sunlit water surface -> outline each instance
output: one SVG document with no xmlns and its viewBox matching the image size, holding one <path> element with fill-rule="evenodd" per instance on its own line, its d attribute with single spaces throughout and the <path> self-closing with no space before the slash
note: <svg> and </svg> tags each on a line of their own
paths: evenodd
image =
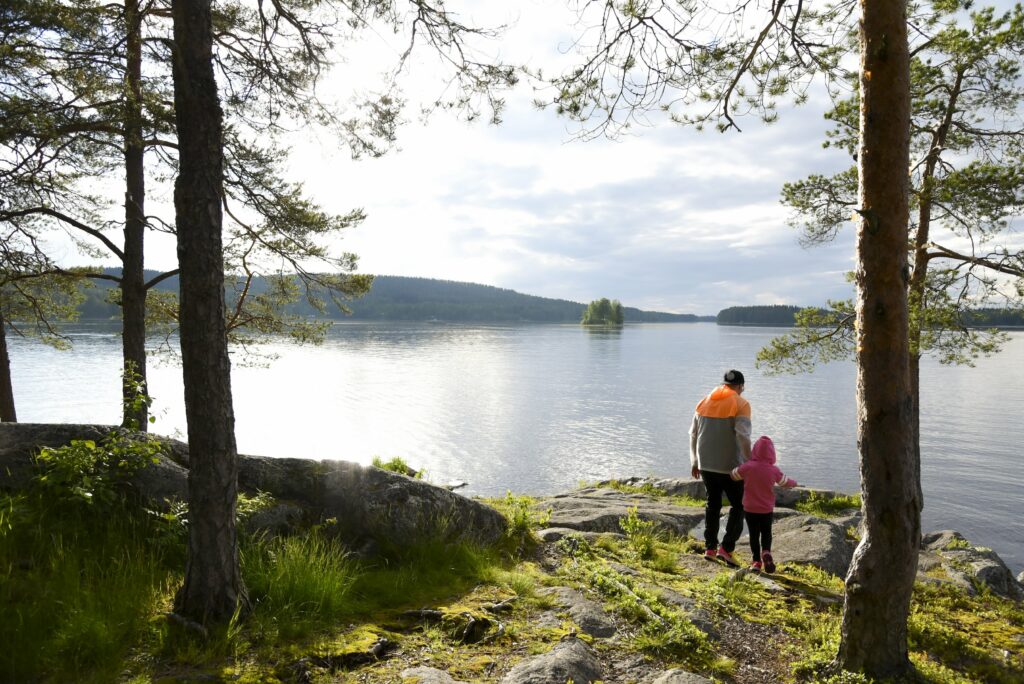
<svg viewBox="0 0 1024 684">
<path fill-rule="evenodd" d="M 271 345 L 263 350 L 279 357 L 264 367 L 248 365 L 234 354 L 232 377 L 238 447 L 242 453 L 370 462 L 373 457 L 401 456 L 435 482 L 466 481 L 469 494 L 554 493 L 587 481 L 633 475 L 686 476 L 689 469 L 687 431 L 695 404 L 731 366 L 745 371 L 755 433 L 771 435 L 785 471 L 807 486 L 855 491 L 860 487 L 856 453 L 855 368 L 851 362 L 833 363 L 808 374 L 765 377 L 753 368 L 755 353 L 781 329 L 720 327 L 713 324 L 633 324 L 619 331 L 592 331 L 573 325 L 466 326 L 438 324 L 335 324 L 322 347 Z M 924 530 L 958 528 L 974 542 L 995 548 L 1016 573 L 1024 566 L 1024 487 L 1024 422 L 1024 333 L 1016 332 L 1003 352 L 970 368 L 946 367 L 925 359 L 922 371 L 922 478 L 925 495 Z M 82 324 L 70 329 L 73 351 L 56 351 L 33 341 L 10 341 L 18 416 L 22 422 L 110 423 L 119 421 L 120 340 L 110 324 Z M 179 366 L 153 362 L 149 373 L 158 433 L 183 437 L 186 428 Z"/>
</svg>

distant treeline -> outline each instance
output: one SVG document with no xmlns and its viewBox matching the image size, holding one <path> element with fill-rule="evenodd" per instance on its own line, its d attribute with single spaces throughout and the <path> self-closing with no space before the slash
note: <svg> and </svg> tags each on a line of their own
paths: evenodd
<svg viewBox="0 0 1024 684">
<path fill-rule="evenodd" d="M 369 294 L 347 303 L 353 314 L 348 317 L 332 307 L 325 313 L 328 317 L 338 319 L 467 322 L 479 323 L 518 322 L 579 323 L 586 306 L 582 303 L 521 294 L 512 290 L 470 283 L 434 279 L 391 276 L 376 276 Z M 82 318 L 99 319 L 116 318 L 119 314 L 116 306 L 108 302 L 108 292 L 115 284 L 109 281 L 96 281 L 96 286 L 87 290 L 85 302 L 80 308 Z M 625 322 L 683 322 L 714 321 L 715 317 L 645 311 L 625 306 Z M 312 316 L 319 314 L 304 301 L 291 306 L 289 313 Z M 178 281 L 174 276 L 158 284 L 157 290 L 178 291 Z M 252 285 L 251 292 L 257 294 L 265 290 L 263 282 L 258 278 Z M 119 270 L 107 268 L 106 273 L 117 275 Z M 146 281 L 155 276 L 156 272 L 146 272 Z"/>
<path fill-rule="evenodd" d="M 1024 312 L 1015 310 L 988 308 L 982 308 L 970 312 L 966 324 L 970 327 L 1024 327 Z"/>
<path fill-rule="evenodd" d="M 795 314 L 800 311 L 802 307 L 783 305 L 767 305 L 765 306 L 748 306 L 730 307 L 722 310 L 718 313 L 716 321 L 720 325 L 777 327 L 793 327 Z"/>
<path fill-rule="evenodd" d="M 793 327 L 794 317 L 803 307 L 783 305 L 756 306 L 730 307 L 719 312 L 716 320 L 719 325 L 780 327 Z M 963 323 L 968 327 L 1024 327 L 1024 312 L 1006 309 L 984 308 L 968 312 Z"/>
</svg>

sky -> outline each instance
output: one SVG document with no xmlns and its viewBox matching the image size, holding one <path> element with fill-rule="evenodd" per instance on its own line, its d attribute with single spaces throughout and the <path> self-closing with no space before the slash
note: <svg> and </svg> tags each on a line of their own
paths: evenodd
<svg viewBox="0 0 1024 684">
<path fill-rule="evenodd" d="M 524 80 L 508 97 L 502 124 L 467 123 L 441 111 L 422 121 L 418 103 L 435 99 L 445 83 L 426 53 L 414 53 L 402 87 L 409 104 L 396 149 L 382 158 L 353 161 L 348 151 L 326 132 L 302 127 L 288 137 L 290 176 L 327 210 L 344 213 L 361 206 L 368 218 L 348 233 L 335 249 L 359 254 L 359 272 L 466 281 L 513 289 L 522 293 L 585 302 L 604 297 L 647 310 L 713 315 L 727 306 L 763 304 L 817 305 L 853 294 L 843 275 L 854 267 L 854 231 L 847 230 L 832 244 L 807 250 L 797 244 L 797 231 L 788 225 L 789 210 L 778 202 L 782 184 L 815 173 L 833 174 L 852 163 L 842 151 L 822 148 L 827 100 L 819 96 L 800 108 L 781 108 L 780 121 L 768 126 L 752 118 L 739 120 L 742 132 L 701 132 L 666 121 L 654 121 L 615 139 L 577 140 L 578 126 L 534 105 L 534 85 Z M 467 23 L 486 26 L 509 24 L 503 37 L 480 48 L 509 62 L 554 72 L 571 62 L 575 18 L 564 0 L 453 0 L 445 5 Z M 324 77 L 321 90 L 328 99 L 343 101 L 374 86 L 404 48 L 403 39 L 378 28 L 363 31 L 361 40 L 336 53 L 339 65 Z M 147 268 L 164 270 L 177 268 L 173 238 L 154 234 L 147 238 Z M 170 190 L 154 191 L 147 198 L 148 209 L 170 200 Z"/>
<path fill-rule="evenodd" d="M 742 120 L 742 132 L 698 131 L 662 120 L 614 139 L 577 140 L 578 127 L 549 110 L 535 109 L 533 85 L 525 82 L 508 96 L 502 124 L 466 123 L 439 113 L 423 123 L 414 114 L 399 132 L 399 150 L 379 159 L 354 161 L 329 140 L 308 137 L 295 143 L 293 164 L 312 196 L 337 212 L 361 206 L 369 217 L 346 237 L 343 248 L 359 255 L 361 272 L 467 281 L 514 289 L 523 293 L 585 302 L 605 296 L 642 309 L 711 315 L 728 306 L 759 304 L 816 305 L 853 295 L 844 275 L 854 264 L 853 232 L 848 230 L 832 245 L 807 250 L 797 245 L 797 231 L 786 223 L 791 212 L 778 201 L 783 183 L 814 173 L 834 173 L 852 163 L 842 151 L 823 149 L 826 99 L 783 111 L 779 121 L 769 126 L 754 119 Z M 486 13 L 471 4 L 465 16 L 484 25 L 511 24 L 497 46 L 506 61 L 556 68 L 568 62 L 574 16 L 559 2 L 521 0 L 500 4 L 502 11 Z M 343 91 L 355 70 L 370 73 L 368 62 L 388 63 L 396 50 L 381 33 L 369 32 L 362 59 L 351 60 L 328 77 L 329 86 Z M 408 98 L 432 97 L 442 80 L 423 68 L 406 85 Z"/>
</svg>

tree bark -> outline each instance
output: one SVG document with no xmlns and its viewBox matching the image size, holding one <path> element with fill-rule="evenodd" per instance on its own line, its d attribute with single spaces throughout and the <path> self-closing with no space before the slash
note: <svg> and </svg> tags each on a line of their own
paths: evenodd
<svg viewBox="0 0 1024 684">
<path fill-rule="evenodd" d="M 124 149 L 126 176 L 125 217 L 122 272 L 120 280 L 122 319 L 123 371 L 123 425 L 144 431 L 148 428 L 147 406 L 135 396 L 139 383 L 146 392 L 146 355 L 145 346 L 146 324 L 146 292 L 144 284 L 145 188 L 144 153 L 142 122 L 142 55 L 141 14 L 138 0 L 125 0 L 126 50 Z"/>
<path fill-rule="evenodd" d="M 6 338 L 6 322 L 0 313 L 0 422 L 17 422 L 9 357 Z"/>
<path fill-rule="evenodd" d="M 212 63 L 211 0 L 174 0 L 172 7 L 176 50 L 174 64 L 175 110 L 179 149 L 179 175 L 174 186 L 180 279 L 180 331 L 190 463 L 189 480 L 189 535 L 184 583 L 176 597 L 176 612 L 202 624 L 225 623 L 246 600 L 240 576 L 235 518 L 238 462 L 235 438 L 224 308 L 222 237 L 222 194 L 223 172 L 222 117 Z"/>
<path fill-rule="evenodd" d="M 910 96 L 906 9 L 906 0 L 864 0 L 861 4 L 861 94 L 859 163 L 861 216 L 857 237 L 857 283 L 858 439 L 865 532 L 846 579 L 846 595 L 837 665 L 878 678 L 895 676 L 908 670 L 907 621 L 920 541 L 921 489 L 913 426 L 914 405 L 909 368 L 907 289 L 909 277 L 907 255 Z"/>
</svg>

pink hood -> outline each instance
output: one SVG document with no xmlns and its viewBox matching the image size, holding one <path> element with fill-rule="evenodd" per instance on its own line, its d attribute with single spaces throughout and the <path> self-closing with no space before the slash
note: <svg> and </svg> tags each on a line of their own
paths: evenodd
<svg viewBox="0 0 1024 684">
<path fill-rule="evenodd" d="M 776 453 L 774 445 L 771 439 L 767 436 L 760 436 L 752 448 L 751 457 L 750 461 L 765 463 L 771 465 L 775 465 L 776 461 Z"/>
</svg>

